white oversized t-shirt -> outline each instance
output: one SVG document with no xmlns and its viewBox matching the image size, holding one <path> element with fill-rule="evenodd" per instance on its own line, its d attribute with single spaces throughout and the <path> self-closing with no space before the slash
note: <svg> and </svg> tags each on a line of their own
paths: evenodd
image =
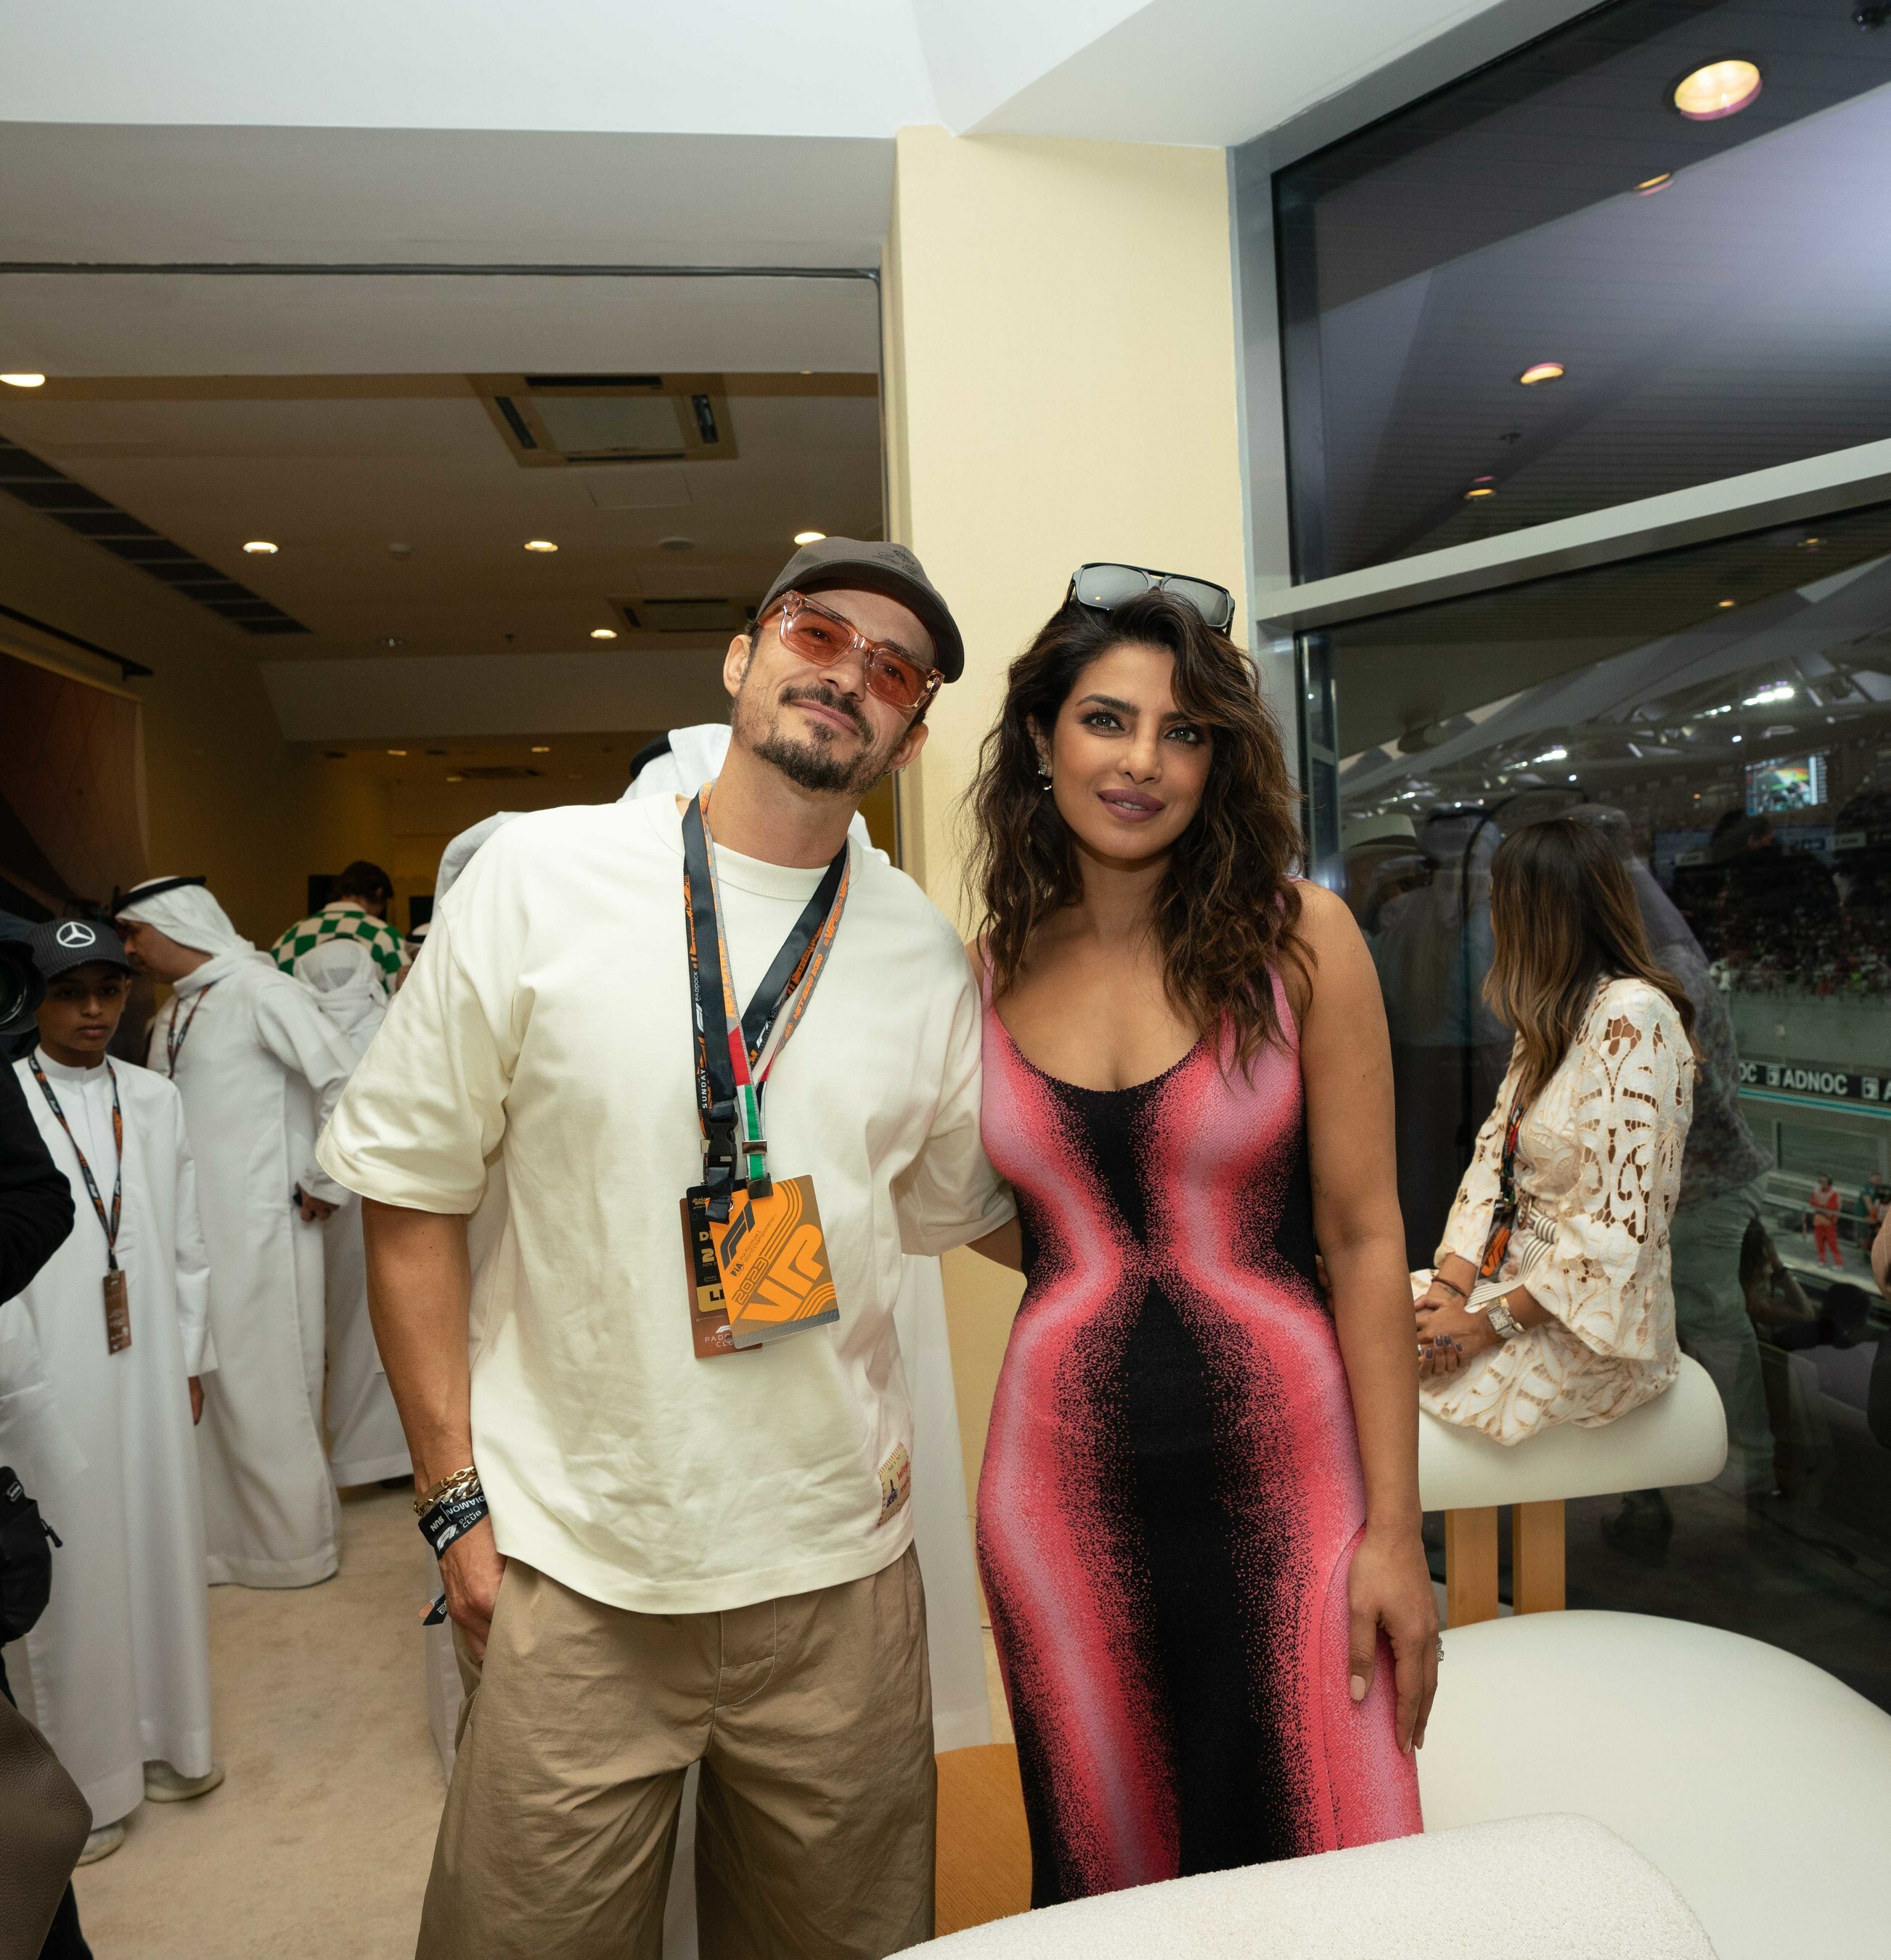
<svg viewBox="0 0 1891 1960">
<path fill-rule="evenodd" d="M 679 1201 L 702 1177 L 685 932 L 680 813 L 670 797 L 524 816 L 490 839 L 441 905 L 425 947 L 345 1093 L 320 1148 L 323 1167 L 348 1188 L 394 1205 L 464 1214 L 479 1204 L 492 1155 L 503 1153 L 509 1202 L 502 1237 L 479 1277 L 472 1397 L 474 1446 L 500 1549 L 599 1602 L 645 1612 L 712 1612 L 855 1580 L 893 1563 L 911 1540 L 910 1505 L 883 1513 L 882 1470 L 912 1447 L 911 1415 L 893 1323 L 903 1251 L 934 1254 L 995 1230 L 1013 1209 L 979 1143 L 979 1017 L 976 988 L 953 929 L 906 877 L 855 845 L 845 913 L 813 1000 L 769 1079 L 763 1122 L 775 1175 L 813 1174 L 837 1290 L 840 1320 L 748 1353 L 699 1360 L 692 1343 Z M 718 851 L 716 860 L 739 994 L 756 985 L 820 877 Z"/>
</svg>

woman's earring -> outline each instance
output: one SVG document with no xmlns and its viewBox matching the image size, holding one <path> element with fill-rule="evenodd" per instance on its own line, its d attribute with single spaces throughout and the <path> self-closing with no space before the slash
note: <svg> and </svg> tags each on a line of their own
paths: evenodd
<svg viewBox="0 0 1891 1960">
<path fill-rule="evenodd" d="M 1049 762 L 1041 757 L 1039 762 L 1039 772 L 1043 780 L 1040 784 L 1040 790 L 1048 791 L 1052 788 L 1052 774 Z"/>
</svg>

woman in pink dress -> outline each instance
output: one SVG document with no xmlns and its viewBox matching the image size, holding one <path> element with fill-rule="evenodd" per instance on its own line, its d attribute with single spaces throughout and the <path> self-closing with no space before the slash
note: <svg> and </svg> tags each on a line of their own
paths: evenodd
<svg viewBox="0 0 1891 1960">
<path fill-rule="evenodd" d="M 1016 1188 L 1020 1220 L 980 1246 L 1028 1280 L 998 1386 L 978 1503 L 979 1556 L 1019 1750 L 1038 1903 L 1415 1832 L 1421 1825 L 1413 1761 L 1435 1686 L 1437 1619 L 1421 1544 L 1416 1475 L 1416 1365 L 1396 1181 L 1389 1039 L 1372 961 L 1344 902 L 1296 878 L 1295 809 L 1276 731 L 1244 657 L 1224 635 L 1233 603 L 1218 587 L 1119 567 L 1084 567 L 1065 604 L 1016 663 L 974 793 L 986 991 L 982 1131 L 988 1154 Z"/>
</svg>

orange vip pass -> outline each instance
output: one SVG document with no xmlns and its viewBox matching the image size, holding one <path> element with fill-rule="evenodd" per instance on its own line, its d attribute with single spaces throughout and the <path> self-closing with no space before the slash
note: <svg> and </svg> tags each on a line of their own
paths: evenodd
<svg viewBox="0 0 1891 1960">
<path fill-rule="evenodd" d="M 754 1196 L 751 1187 L 739 1187 L 731 1198 L 728 1221 L 709 1226 L 731 1336 L 737 1348 L 750 1348 L 839 1320 L 838 1302 L 811 1176 L 773 1179 L 765 1195 Z"/>
</svg>

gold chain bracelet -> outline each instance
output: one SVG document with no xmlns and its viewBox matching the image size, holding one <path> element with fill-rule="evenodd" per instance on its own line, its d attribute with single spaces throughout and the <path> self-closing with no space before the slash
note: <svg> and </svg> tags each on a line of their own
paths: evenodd
<svg viewBox="0 0 1891 1960">
<path fill-rule="evenodd" d="M 435 1482 L 413 1500 L 415 1515 L 422 1515 L 444 1499 L 461 1497 L 480 1486 L 479 1475 L 476 1466 L 468 1465 Z"/>
</svg>

